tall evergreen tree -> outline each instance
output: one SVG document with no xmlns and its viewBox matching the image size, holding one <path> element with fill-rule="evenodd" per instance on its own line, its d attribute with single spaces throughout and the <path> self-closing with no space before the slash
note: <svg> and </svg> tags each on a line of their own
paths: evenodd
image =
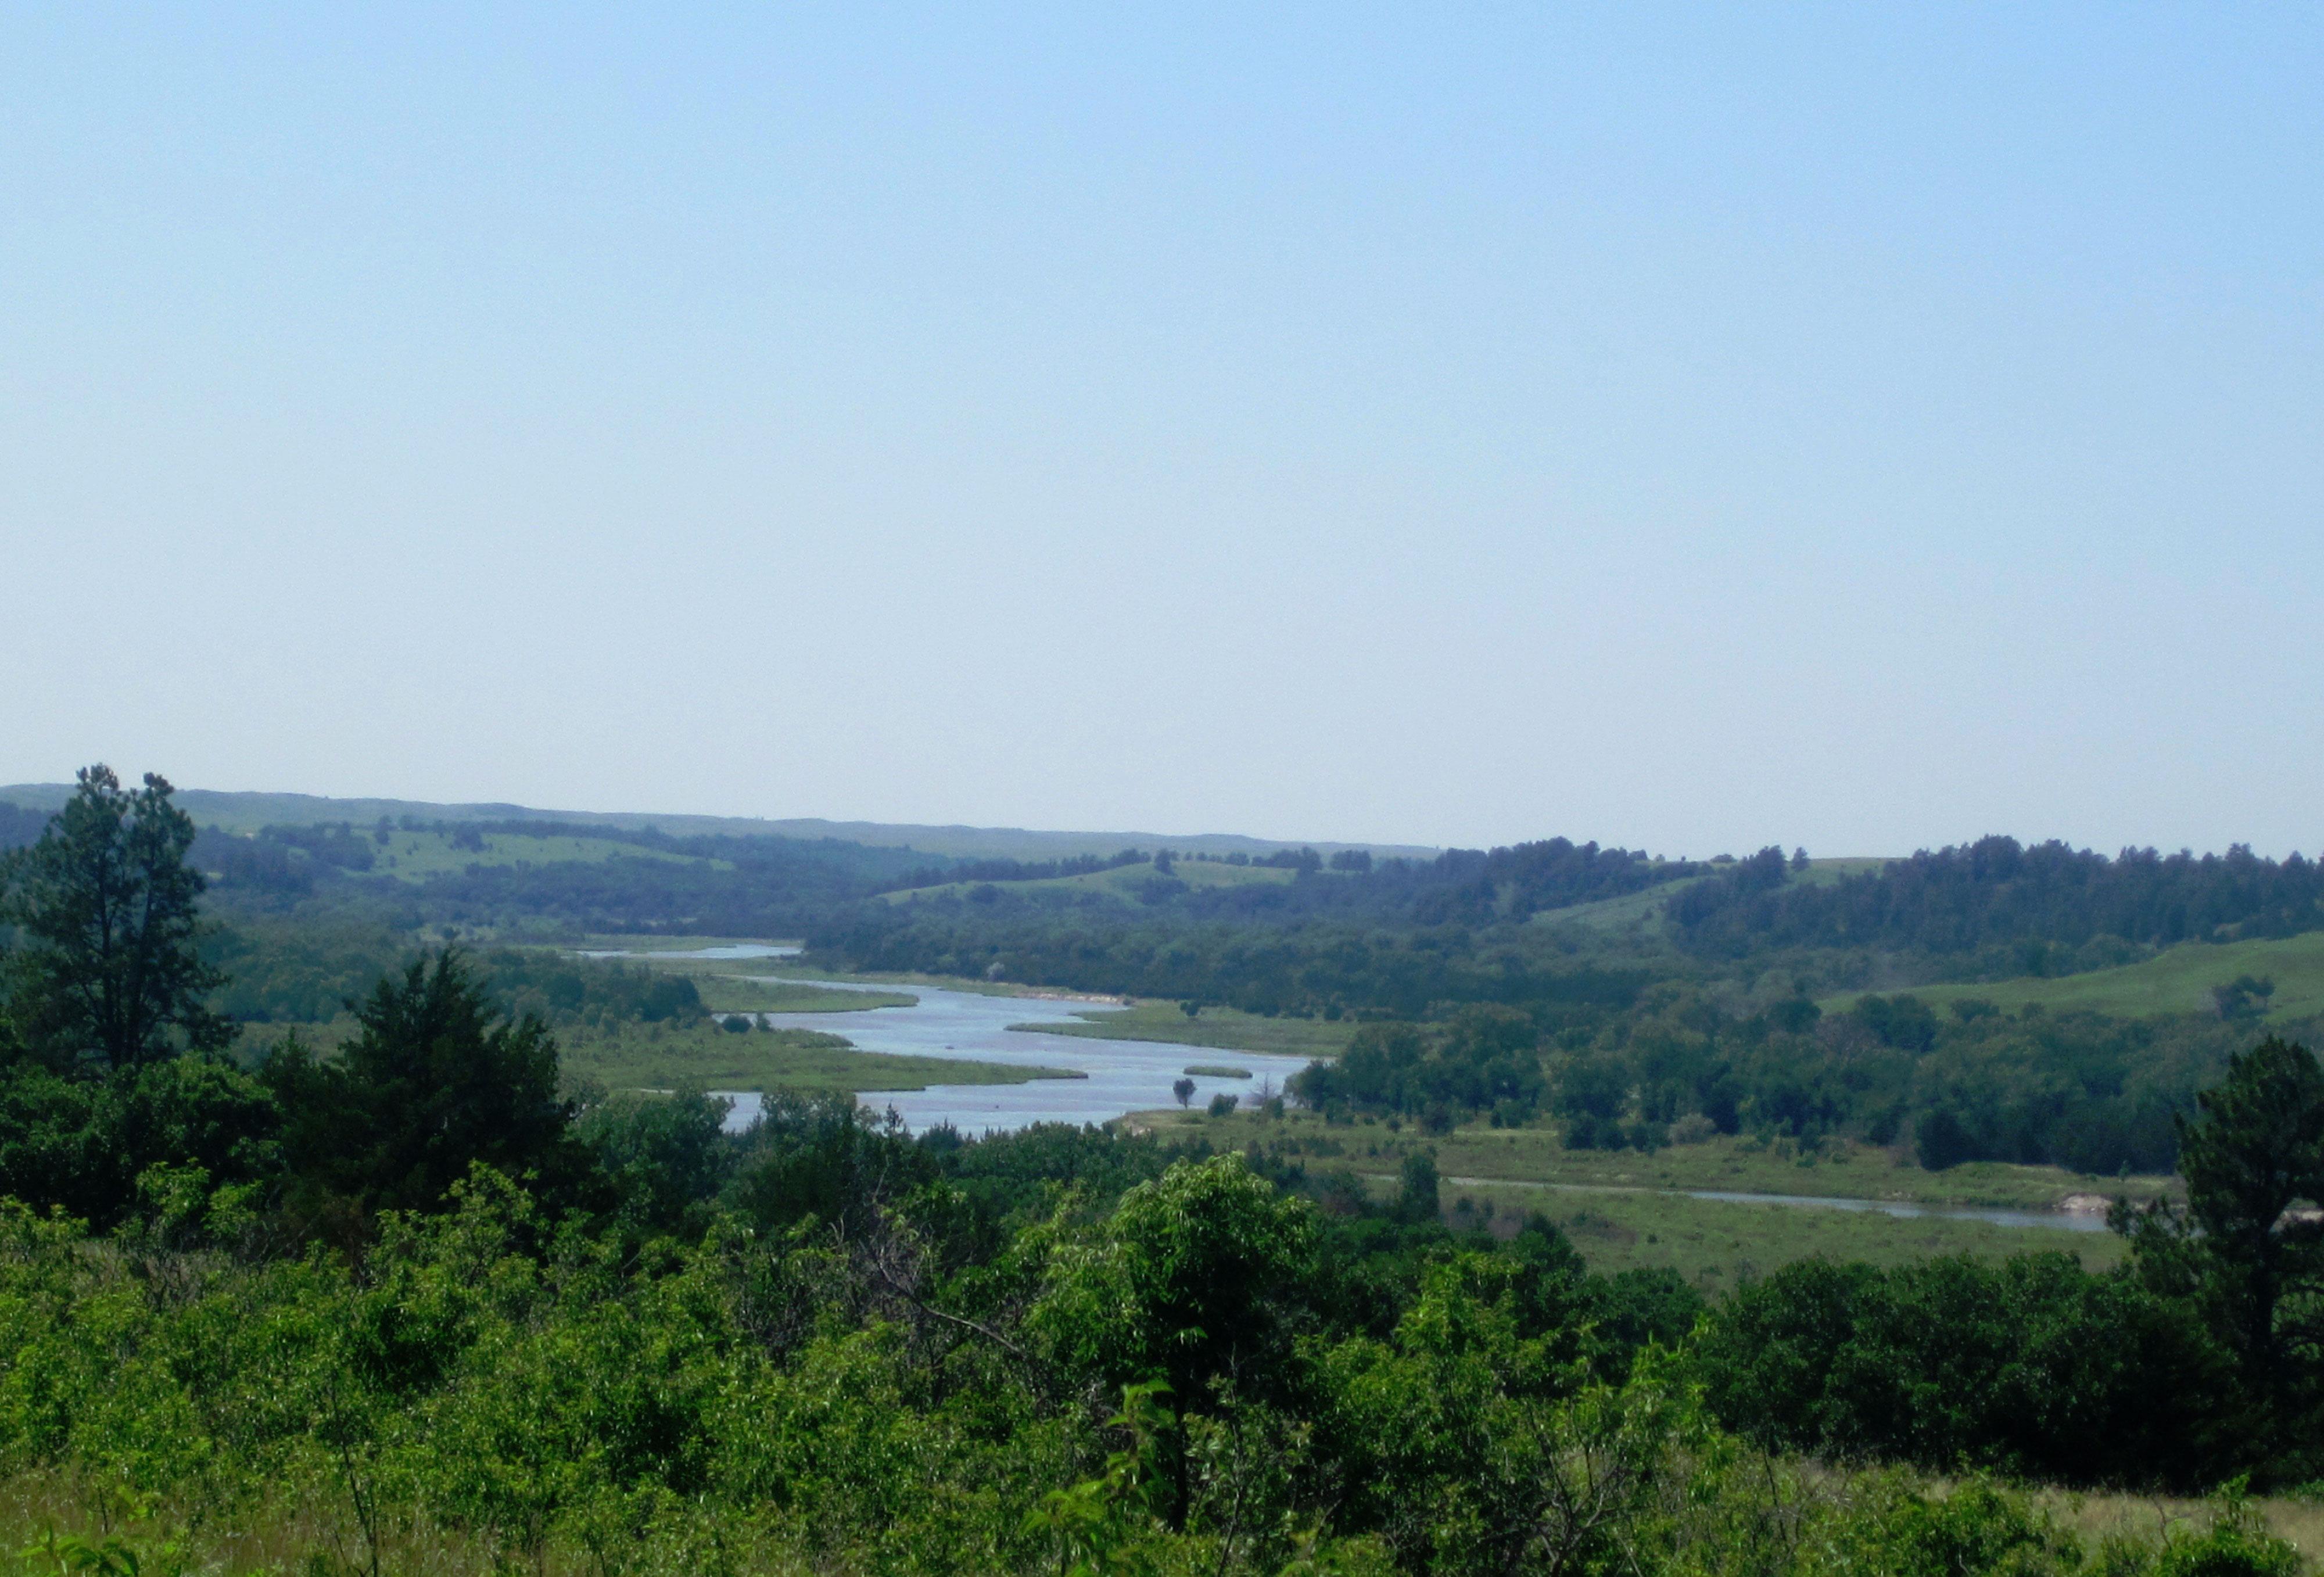
<svg viewBox="0 0 2324 1577">
<path fill-rule="evenodd" d="M 32 846 L 12 853 L 0 869 L 0 921 L 14 928 L 18 945 L 6 962 L 6 1017 L 19 1047 L 60 1073 L 82 1074 L 135 1069 L 190 1050 L 220 1048 L 231 1039 L 234 1026 L 207 1007 L 207 998 L 225 978 L 199 957 L 198 905 L 205 880 L 184 858 L 197 834 L 192 819 L 171 803 L 171 785 L 150 772 L 138 791 L 124 791 L 113 770 L 99 763 L 78 772 L 77 791 Z"/>
<path fill-rule="evenodd" d="M 2129 1235 L 2142 1277 L 2152 1290 L 2187 1300 L 2201 1311 L 2239 1371 L 2242 1417 L 2236 1424 L 2255 1460 L 2272 1460 L 2272 1474 L 2289 1480 L 2313 1477 L 2324 1452 L 2324 1222 L 2315 1208 L 2324 1203 L 2324 1071 L 2305 1047 L 2272 1035 L 2248 1052 L 2231 1058 L 2227 1078 L 2199 1096 L 2200 1119 L 2179 1119 L 2179 1169 L 2188 1186 L 2183 1208 L 2162 1201 L 2140 1212 L 2118 1204 L 2116 1225 Z"/>
<path fill-rule="evenodd" d="M 540 1019 L 529 1014 L 512 1022 L 496 1010 L 456 949 L 383 978 L 356 1011 L 360 1031 L 334 1061 L 319 1062 L 293 1042 L 272 1056 L 263 1074 L 290 1114 L 284 1142 L 304 1212 L 346 1213 L 359 1222 L 379 1209 L 433 1209 L 477 1161 L 515 1176 L 532 1176 L 552 1193 L 571 1187 L 586 1169 L 586 1157 L 567 1130 L 574 1109 L 559 1097 L 558 1046 Z"/>
<path fill-rule="evenodd" d="M 2287 1301 L 2324 1286 L 2324 1222 L 2294 1206 L 2324 1204 L 2324 1074 L 2309 1050 L 2272 1035 L 2249 1052 L 2232 1059 L 2227 1078 L 2199 1097 L 2202 1120 L 2181 1123 L 2180 1168 L 2188 1184 L 2189 1208 L 2209 1256 L 2217 1266 L 2227 1332 L 2258 1387 L 2273 1388 L 2294 1333 L 2284 1329 Z"/>
</svg>

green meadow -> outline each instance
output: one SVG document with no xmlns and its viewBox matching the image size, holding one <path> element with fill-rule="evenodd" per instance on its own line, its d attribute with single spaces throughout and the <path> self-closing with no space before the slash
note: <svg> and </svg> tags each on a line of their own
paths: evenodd
<svg viewBox="0 0 2324 1577">
<path fill-rule="evenodd" d="M 807 1093 L 908 1091 L 936 1084 L 997 1084 L 1077 1076 L 1064 1071 L 859 1051 L 843 1038 L 799 1029 L 753 1030 L 736 1034 L 712 1023 L 677 1028 L 657 1024 L 622 1026 L 611 1033 L 584 1029 L 559 1034 L 563 1067 L 567 1079 L 618 1089 L 667 1089 L 690 1084 L 713 1089 L 761 1090 L 785 1089 Z"/>
<path fill-rule="evenodd" d="M 1423 1152 L 1434 1158 L 1448 1222 L 1510 1233 L 1529 1212 L 1544 1213 L 1563 1227 L 1595 1270 L 1668 1267 L 1708 1295 L 1732 1287 L 1738 1280 L 1815 1254 L 1895 1265 L 1941 1252 L 1997 1257 L 2037 1250 L 2068 1250 L 2094 1270 L 2120 1261 L 2124 1246 L 2112 1234 L 1938 1217 L 1901 1218 L 1879 1213 L 1768 1202 L 1692 1199 L 1688 1190 L 1915 1204 L 1943 1207 L 2048 1211 L 2073 1194 L 2123 1194 L 2143 1200 L 2172 1191 L 2172 1178 L 2096 1179 L 2050 1167 L 1969 1165 L 1933 1174 L 1879 1149 L 1840 1145 L 1806 1162 L 1789 1146 L 1722 1138 L 1655 1152 L 1566 1151 L 1554 1130 L 1463 1128 L 1438 1137 L 1379 1123 L 1328 1124 L 1314 1113 L 1291 1111 L 1277 1119 L 1248 1108 L 1214 1119 L 1201 1108 L 1139 1113 L 1131 1125 L 1188 1139 L 1199 1134 L 1219 1148 L 1259 1149 L 1314 1174 L 1348 1170 L 1382 1200 L 1394 1194 L 1406 1157 Z"/>
<path fill-rule="evenodd" d="M 1142 862 L 1071 876 L 997 883 L 961 882 L 883 894 L 885 900 L 896 904 L 964 895 L 979 886 L 991 885 L 1011 893 L 1054 892 L 1101 896 L 1135 904 L 1143 887 L 1157 879 L 1152 864 Z M 1288 883 L 1296 875 L 1289 869 L 1181 859 L 1175 862 L 1172 876 L 1192 889 Z"/>
<path fill-rule="evenodd" d="M 1393 1175 L 1411 1153 L 1429 1153 L 1442 1176 L 1490 1185 L 1507 1183 L 1621 1193 L 1661 1191 L 1714 1191 L 1839 1198 L 1962 1208 L 2049 1211 L 2072 1195 L 2125 1195 L 2140 1202 L 2175 1192 L 2175 1179 L 2164 1176 L 2098 1177 L 2055 1167 L 1978 1162 L 1933 1172 L 1912 1163 L 1905 1152 L 1837 1140 L 1804 1156 L 1790 1141 L 1715 1136 L 1697 1143 L 1670 1145 L 1655 1152 L 1566 1149 L 1555 1126 L 1496 1130 L 1479 1122 L 1432 1136 L 1411 1125 L 1364 1120 L 1330 1124 L 1314 1112 L 1292 1111 L 1277 1119 L 1248 1109 L 1217 1119 L 1200 1110 L 1136 1113 L 1134 1122 L 1166 1133 L 1199 1132 L 1217 1147 L 1240 1148 L 1255 1141 L 1314 1167 L 1345 1166 L 1360 1173 Z"/>
<path fill-rule="evenodd" d="M 1994 982 L 1910 987 L 1909 993 L 1939 1008 L 1964 1001 L 1982 1001 L 2013 1012 L 2033 1004 L 2051 1012 L 2089 1010 L 2120 1017 L 2215 1012 L 2211 989 L 2246 975 L 2272 979 L 2276 986 L 2265 1016 L 2272 1020 L 2285 1021 L 2324 1015 L 2324 931 L 2284 938 L 2180 945 L 2137 963 L 2115 968 L 2045 979 L 2023 978 Z M 1820 1002 L 1826 1012 L 1847 1010 L 1862 993 L 1846 993 Z"/>
<path fill-rule="evenodd" d="M 1447 1185 L 1441 1190 L 1450 1222 L 1486 1227 L 1497 1220 L 1512 1228 L 1526 1213 L 1538 1212 L 1556 1221 L 1593 1270 L 1609 1274 L 1634 1268 L 1672 1269 L 1706 1296 L 1714 1296 L 1783 1265 L 1815 1256 L 1889 1266 L 1941 1255 L 1968 1254 L 1992 1259 L 2020 1253 L 2060 1251 L 2073 1254 L 2087 1270 L 2100 1270 L 2123 1261 L 2125 1242 L 2110 1233 L 2005 1226 L 1985 1222 L 1931 1217 L 1898 1218 L 1878 1213 L 1780 1204 L 1709 1201 L 1666 1194 L 1580 1194 L 1516 1184 Z M 1390 1179 L 1377 1185 L 1390 1192 Z"/>
<path fill-rule="evenodd" d="M 849 991 L 789 980 L 766 980 L 709 973 L 696 974 L 688 971 L 707 1010 L 719 1014 L 743 1012 L 810 1013 L 854 1011 L 915 1005 L 919 998 L 908 992 Z"/>
<path fill-rule="evenodd" d="M 1649 936 L 1660 936 L 1662 906 L 1675 894 L 1706 878 L 1698 875 L 1666 882 L 1633 893 L 1537 912 L 1528 923 L 1544 927 L 1572 927 L 1591 934 L 1643 933 Z M 1812 860 L 1808 871 L 1793 879 L 1812 885 L 1831 885 L 1847 876 L 1876 872 L 1890 862 L 1886 857 L 1846 857 Z"/>
<path fill-rule="evenodd" d="M 1026 1023 L 1011 1027 L 1031 1032 L 1096 1038 L 1145 1041 L 1268 1054 L 1330 1057 L 1342 1054 L 1358 1026 L 1352 1021 L 1267 1017 L 1222 1007 L 1204 1006 L 1197 1017 L 1188 1018 L 1177 1003 L 1148 1000 L 1120 1010 L 1095 1008 L 1076 1013 L 1081 1022 Z"/>
<path fill-rule="evenodd" d="M 462 872 L 471 866 L 513 866 L 577 862 L 601 863 L 613 859 L 643 859 L 733 869 L 730 862 L 712 861 L 631 844 L 585 836 L 484 834 L 481 849 L 455 847 L 452 833 L 394 831 L 389 843 L 377 848 L 371 876 L 385 875 L 417 884 L 432 876 Z"/>
</svg>

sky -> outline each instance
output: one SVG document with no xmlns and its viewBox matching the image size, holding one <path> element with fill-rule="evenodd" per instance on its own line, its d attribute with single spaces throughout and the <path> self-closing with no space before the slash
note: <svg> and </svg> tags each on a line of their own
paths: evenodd
<svg viewBox="0 0 2324 1577">
<path fill-rule="evenodd" d="M 198 787 L 641 810 L 1480 845 L 1559 835 L 1697 857 L 1775 843 L 1829 854 L 1897 853 L 1997 832 L 2094 846 L 2324 848 L 2324 10 L 2290 5 L 1096 7 L 110 6 L 30 4 L 0 11 L 0 781 L 57 781 L 92 760 Z"/>
</svg>

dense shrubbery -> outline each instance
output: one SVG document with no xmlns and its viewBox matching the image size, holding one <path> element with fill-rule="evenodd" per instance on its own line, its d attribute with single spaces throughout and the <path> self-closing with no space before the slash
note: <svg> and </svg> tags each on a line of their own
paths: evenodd
<svg viewBox="0 0 2324 1577">
<path fill-rule="evenodd" d="M 1711 1403 L 1720 1417 L 1769 1448 L 1843 1460 L 1898 1460 L 1948 1472 L 1965 1465 L 2040 1480 L 2199 1488 L 2219 1481 L 2240 1458 L 2218 1398 L 2232 1388 L 2227 1355 L 2186 1304 L 2156 1296 L 2128 1277 L 2087 1276 L 2070 1256 L 2029 1256 L 1997 1265 L 1952 1258 L 1884 1271 L 1868 1266 L 1812 1261 L 1792 1265 L 1738 1291 L 1711 1316 L 1700 1351 Z"/>
<path fill-rule="evenodd" d="M 1683 1365 L 1657 1358 L 1609 1382 L 1572 1360 L 1573 1327 L 1517 1259 L 1455 1251 L 1432 1263 L 1392 1330 L 1379 1336 L 1301 1328 L 1298 1293 L 1315 1229 L 1301 1210 L 1226 1158 L 1181 1165 L 1095 1218 L 1064 1202 L 975 1277 L 944 1276 L 914 1230 L 942 1201 L 890 1204 L 875 1232 L 714 1231 L 695 1247 L 666 1240 L 646 1253 L 556 1227 L 521 1190 L 487 1171 L 462 1182 L 443 1213 L 392 1216 L 359 1267 L 235 1253 L 237 1216 L 198 1199 L 112 1242 L 0 1206 L 0 1467 L 88 1530 L 80 1547 L 163 1557 L 162 1542 L 228 1554 L 254 1542 L 320 1570 L 844 1571 L 1257 1572 L 2108 1573 L 2285 1574 L 2297 1562 L 2233 1508 L 2167 1543 L 2089 1549 L 2011 1493 L 1978 1480 L 1940 1497 L 1893 1475 L 1830 1476 L 1762 1455 L 1703 1415 Z"/>
</svg>

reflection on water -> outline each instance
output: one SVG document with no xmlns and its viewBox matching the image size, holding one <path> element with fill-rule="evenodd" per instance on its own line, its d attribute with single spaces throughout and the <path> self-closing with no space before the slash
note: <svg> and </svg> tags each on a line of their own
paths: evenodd
<svg viewBox="0 0 2324 1577">
<path fill-rule="evenodd" d="M 1099 1010 L 1099 1004 L 1055 999 L 997 996 L 912 984 L 918 1004 L 854 1011 L 761 1015 L 775 1027 L 815 1029 L 844 1037 L 863 1051 L 1053 1069 L 1083 1075 L 1002 1085 L 935 1085 L 918 1092 L 865 1092 L 863 1102 L 877 1109 L 893 1108 L 914 1132 L 948 1122 L 965 1134 L 1013 1130 L 1041 1122 L 1095 1123 L 1175 1103 L 1172 1085 L 1193 1065 L 1227 1065 L 1248 1070 L 1250 1080 L 1194 1076 L 1196 1105 L 1222 1091 L 1240 1096 L 1276 1089 L 1307 1065 L 1307 1058 L 1139 1041 L 1101 1039 L 1013 1030 L 1011 1024 L 1081 1021 L 1079 1012 Z M 757 1094 L 740 1092 L 727 1122 L 732 1129 L 746 1126 L 760 1111 Z M 894 986 L 819 981 L 807 982 L 842 990 L 895 991 Z"/>
</svg>

